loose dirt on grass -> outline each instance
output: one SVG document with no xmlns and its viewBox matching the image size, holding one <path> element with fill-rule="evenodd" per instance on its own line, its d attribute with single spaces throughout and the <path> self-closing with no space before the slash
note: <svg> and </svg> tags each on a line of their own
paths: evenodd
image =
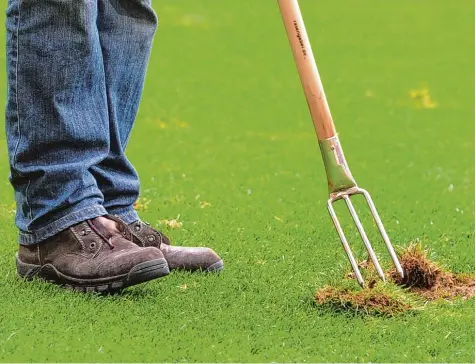
<svg viewBox="0 0 476 364">
<path fill-rule="evenodd" d="M 429 251 L 422 248 L 421 244 L 410 244 L 410 246 L 402 252 L 399 259 L 405 274 L 402 279 L 393 268 L 388 274 L 393 282 L 408 289 L 409 291 L 417 294 L 428 300 L 445 299 L 449 299 L 459 297 L 467 299 L 473 297 L 475 292 L 475 281 L 474 276 L 464 273 L 454 273 L 447 270 L 429 259 Z"/>
<path fill-rule="evenodd" d="M 448 300 L 458 298 L 468 299 L 474 296 L 475 290 L 475 280 L 473 275 L 462 273 L 451 272 L 429 258 L 430 252 L 419 244 L 412 243 L 399 254 L 399 259 L 405 274 L 402 279 L 394 268 L 385 272 L 391 284 L 380 282 L 377 277 L 373 265 L 366 260 L 358 265 L 364 273 L 368 285 L 362 289 L 349 288 L 344 285 L 325 286 L 316 293 L 315 298 L 318 305 L 331 307 L 336 311 L 351 311 L 374 315 L 381 315 L 390 316 L 417 309 L 422 306 L 418 302 L 442 299 Z M 347 273 L 345 281 L 356 279 L 353 273 Z"/>
</svg>

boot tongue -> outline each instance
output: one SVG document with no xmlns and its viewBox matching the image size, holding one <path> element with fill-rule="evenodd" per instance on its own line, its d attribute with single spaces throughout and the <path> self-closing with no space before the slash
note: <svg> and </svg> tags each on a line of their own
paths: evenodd
<svg viewBox="0 0 476 364">
<path fill-rule="evenodd" d="M 90 220 L 91 223 L 97 231 L 107 239 L 109 239 L 117 235 L 121 235 L 119 230 L 117 229 L 116 224 L 114 221 L 106 219 L 106 218 L 99 217 Z"/>
</svg>

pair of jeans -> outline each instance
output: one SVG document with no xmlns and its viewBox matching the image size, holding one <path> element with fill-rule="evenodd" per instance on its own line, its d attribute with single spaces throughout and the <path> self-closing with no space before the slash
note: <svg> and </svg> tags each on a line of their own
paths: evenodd
<svg viewBox="0 0 476 364">
<path fill-rule="evenodd" d="M 6 130 L 10 170 L 10 181 L 15 191 L 16 209 L 16 224 L 19 230 L 19 243 L 25 245 L 36 244 L 81 221 L 108 214 L 119 215 L 127 224 L 139 218 L 132 207 L 139 194 L 139 181 L 137 173 L 124 153 L 137 113 L 153 39 L 157 26 L 157 17 L 151 6 L 151 0 L 8 0 L 6 27 L 7 31 L 7 60 L 8 92 L 6 110 Z"/>
</svg>

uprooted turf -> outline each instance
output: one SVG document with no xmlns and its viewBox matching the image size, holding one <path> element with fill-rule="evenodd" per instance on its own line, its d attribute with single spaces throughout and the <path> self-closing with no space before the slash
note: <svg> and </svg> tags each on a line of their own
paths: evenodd
<svg viewBox="0 0 476 364">
<path fill-rule="evenodd" d="M 364 271 L 367 284 L 363 289 L 357 288 L 345 280 L 355 280 L 355 275 L 351 273 L 346 274 L 344 279 L 333 285 L 327 285 L 317 291 L 315 299 L 319 306 L 339 312 L 348 313 L 355 313 L 369 315 L 392 316 L 425 308 L 423 302 L 432 300 L 468 299 L 474 296 L 475 281 L 473 274 L 450 272 L 439 264 L 430 259 L 430 250 L 423 248 L 422 243 L 412 243 L 400 252 L 399 257 L 404 273 L 403 279 L 394 268 L 390 269 L 385 273 L 389 279 L 388 283 L 380 282 L 372 263 L 365 261 L 358 265 Z"/>
<path fill-rule="evenodd" d="M 147 284 L 127 289 L 123 294 L 104 297 L 71 293 L 39 282 L 21 282 L 15 275 L 16 233 L 13 222 L 13 195 L 8 182 L 8 159 L 4 136 L 0 132 L 0 362 L 451 362 L 474 361 L 474 298 L 430 303 L 419 311 L 420 300 L 406 302 L 417 306 L 416 314 L 382 315 L 344 315 L 315 308 L 314 293 L 333 275 L 341 279 L 348 262 L 326 210 L 327 184 L 316 138 L 276 2 L 272 0 L 155 0 L 160 22 L 139 115 L 126 151 L 141 177 L 141 200 L 137 207 L 145 220 L 167 232 L 175 244 L 211 246 L 222 255 L 226 269 L 218 276 L 177 273 Z M 438 254 L 437 260 L 454 273 L 474 271 L 474 3 L 469 0 L 330 1 L 300 0 L 301 6 L 331 109 L 349 165 L 360 186 L 369 190 L 396 248 L 418 238 Z M 356 208 L 379 256 L 387 262 L 384 248 L 357 197 Z M 337 209 L 359 261 L 366 258 L 361 241 L 345 219 L 347 211 Z M 349 289 L 356 289 L 356 281 L 348 279 Z M 0 73 L 0 85 L 5 83 L 5 75 Z"/>
<path fill-rule="evenodd" d="M 408 295 L 402 290 L 396 287 L 386 286 L 383 284 L 378 284 L 371 288 L 357 289 L 353 288 L 330 286 L 326 286 L 318 291 L 315 296 L 316 301 L 320 308 L 324 308 L 334 312 L 381 316 L 389 317 L 394 316 L 421 308 L 422 304 L 416 297 Z"/>
<path fill-rule="evenodd" d="M 401 253 L 400 258 L 401 264 L 405 274 L 402 279 L 394 269 L 389 273 L 394 283 L 409 289 L 409 291 L 420 295 L 429 300 L 455 298 L 459 297 L 467 299 L 474 296 L 475 281 L 473 274 L 465 273 L 455 273 L 448 270 L 430 259 L 430 249 L 424 249 L 421 243 L 417 244 L 413 243 Z"/>
</svg>

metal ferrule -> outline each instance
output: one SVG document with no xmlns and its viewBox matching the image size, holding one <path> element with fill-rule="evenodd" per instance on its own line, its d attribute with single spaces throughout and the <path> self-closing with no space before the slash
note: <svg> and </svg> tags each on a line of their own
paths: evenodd
<svg viewBox="0 0 476 364">
<path fill-rule="evenodd" d="M 327 175 L 329 191 L 331 195 L 357 186 L 357 185 L 350 171 L 346 161 L 337 135 L 333 137 L 325 140 L 320 140 L 319 143 Z"/>
</svg>

